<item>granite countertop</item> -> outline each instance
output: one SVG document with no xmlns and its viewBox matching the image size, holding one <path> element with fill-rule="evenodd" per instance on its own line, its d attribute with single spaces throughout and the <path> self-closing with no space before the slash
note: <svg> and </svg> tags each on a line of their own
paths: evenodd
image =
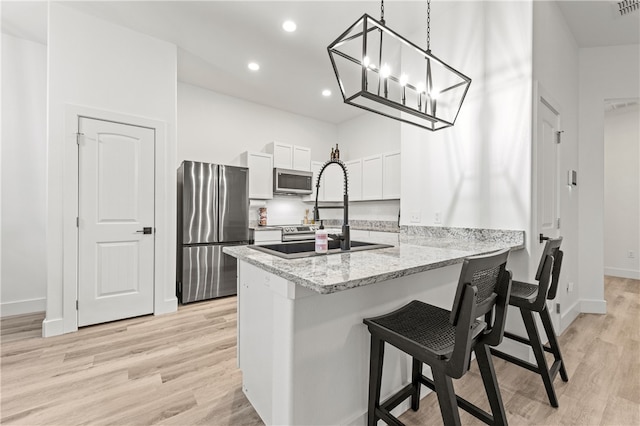
<svg viewBox="0 0 640 426">
<path fill-rule="evenodd" d="M 231 246 L 222 248 L 224 252 L 292 282 L 322 294 L 327 294 L 401 277 L 462 262 L 465 257 L 483 254 L 504 248 L 517 249 L 524 248 L 524 231 L 485 230 L 461 228 L 438 228 L 435 232 L 432 227 L 402 227 L 399 239 L 399 243 L 390 248 L 368 250 L 349 253 L 330 254 L 297 259 L 285 259 L 255 250 L 247 246 Z M 384 238 L 380 240 L 373 236 L 365 240 L 372 242 L 388 243 Z"/>
</svg>

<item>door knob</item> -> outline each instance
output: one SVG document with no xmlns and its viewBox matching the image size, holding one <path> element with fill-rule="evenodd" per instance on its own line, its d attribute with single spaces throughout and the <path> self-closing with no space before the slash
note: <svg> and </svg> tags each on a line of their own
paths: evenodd
<svg viewBox="0 0 640 426">
<path fill-rule="evenodd" d="M 153 234 L 152 227 L 145 227 L 141 230 L 136 231 L 136 233 L 149 234 Z"/>
<path fill-rule="evenodd" d="M 548 237 L 544 236 L 541 232 L 539 235 L 539 242 L 542 243 L 542 242 L 550 239 L 550 237 Z"/>
</svg>

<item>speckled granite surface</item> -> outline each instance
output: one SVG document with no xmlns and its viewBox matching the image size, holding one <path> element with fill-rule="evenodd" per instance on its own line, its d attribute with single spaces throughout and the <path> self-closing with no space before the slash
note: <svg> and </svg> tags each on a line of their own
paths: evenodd
<svg viewBox="0 0 640 426">
<path fill-rule="evenodd" d="M 388 232 L 399 232 L 400 228 L 397 221 L 386 221 L 364 220 L 349 220 L 350 229 L 361 230 L 377 231 Z M 327 220 L 323 220 L 326 227 L 332 227 L 341 228 L 343 220 L 339 219 L 331 219 Z"/>
<path fill-rule="evenodd" d="M 358 252 L 321 255 L 299 259 L 284 259 L 255 250 L 247 246 L 239 246 L 223 247 L 224 252 L 292 282 L 322 294 L 327 294 L 401 277 L 462 262 L 465 257 L 487 253 L 504 248 L 519 249 L 524 247 L 524 231 L 470 230 L 456 228 L 449 232 L 441 232 L 440 236 L 424 235 L 432 231 L 416 229 L 410 231 L 406 229 L 400 236 L 400 241 L 395 247 Z M 370 237 L 365 241 L 374 242 L 389 242 Z"/>
</svg>

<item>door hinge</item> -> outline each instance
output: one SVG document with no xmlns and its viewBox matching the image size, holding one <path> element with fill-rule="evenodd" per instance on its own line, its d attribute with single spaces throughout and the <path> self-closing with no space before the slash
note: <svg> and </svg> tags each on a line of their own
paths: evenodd
<svg viewBox="0 0 640 426">
<path fill-rule="evenodd" d="M 85 135 L 84 134 L 79 132 L 77 133 L 76 134 L 76 143 L 79 147 L 80 143 L 80 138 Z"/>
<path fill-rule="evenodd" d="M 556 143 L 559 144 L 561 143 L 561 136 L 563 132 L 564 134 L 564 131 L 556 131 Z"/>
<path fill-rule="evenodd" d="M 78 306 L 79 306 L 78 300 L 76 300 L 76 310 L 78 310 Z"/>
<path fill-rule="evenodd" d="M 556 309 L 556 313 L 559 314 L 560 314 L 561 310 L 561 308 L 560 303 L 556 303 L 555 305 Z"/>
<path fill-rule="evenodd" d="M 79 228 L 79 217 L 76 217 L 76 227 Z"/>
<path fill-rule="evenodd" d="M 557 218 L 557 229 L 560 229 L 561 224 L 560 226 L 561 221 L 560 223 L 560 218 Z"/>
</svg>

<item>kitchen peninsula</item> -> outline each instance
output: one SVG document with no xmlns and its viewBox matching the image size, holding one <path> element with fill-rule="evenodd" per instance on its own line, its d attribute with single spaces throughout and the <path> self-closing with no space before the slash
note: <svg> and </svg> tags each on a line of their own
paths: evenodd
<svg viewBox="0 0 640 426">
<path fill-rule="evenodd" d="M 391 311 L 414 299 L 419 299 L 450 310 L 462 261 L 465 257 L 482 254 L 504 248 L 519 249 L 524 248 L 524 232 L 451 228 L 402 227 L 399 240 L 393 247 L 352 253 L 347 252 L 296 259 L 284 259 L 255 250 L 247 246 L 225 247 L 224 252 L 238 259 L 238 362 L 243 375 L 243 391 L 265 423 L 295 425 L 366 424 L 367 397 L 369 366 L 369 336 L 361 319 Z M 382 392 L 383 399 L 408 382 L 411 370 L 409 360 L 392 346 L 386 350 Z M 389 243 L 382 237 L 373 237 L 370 242 Z"/>
</svg>

